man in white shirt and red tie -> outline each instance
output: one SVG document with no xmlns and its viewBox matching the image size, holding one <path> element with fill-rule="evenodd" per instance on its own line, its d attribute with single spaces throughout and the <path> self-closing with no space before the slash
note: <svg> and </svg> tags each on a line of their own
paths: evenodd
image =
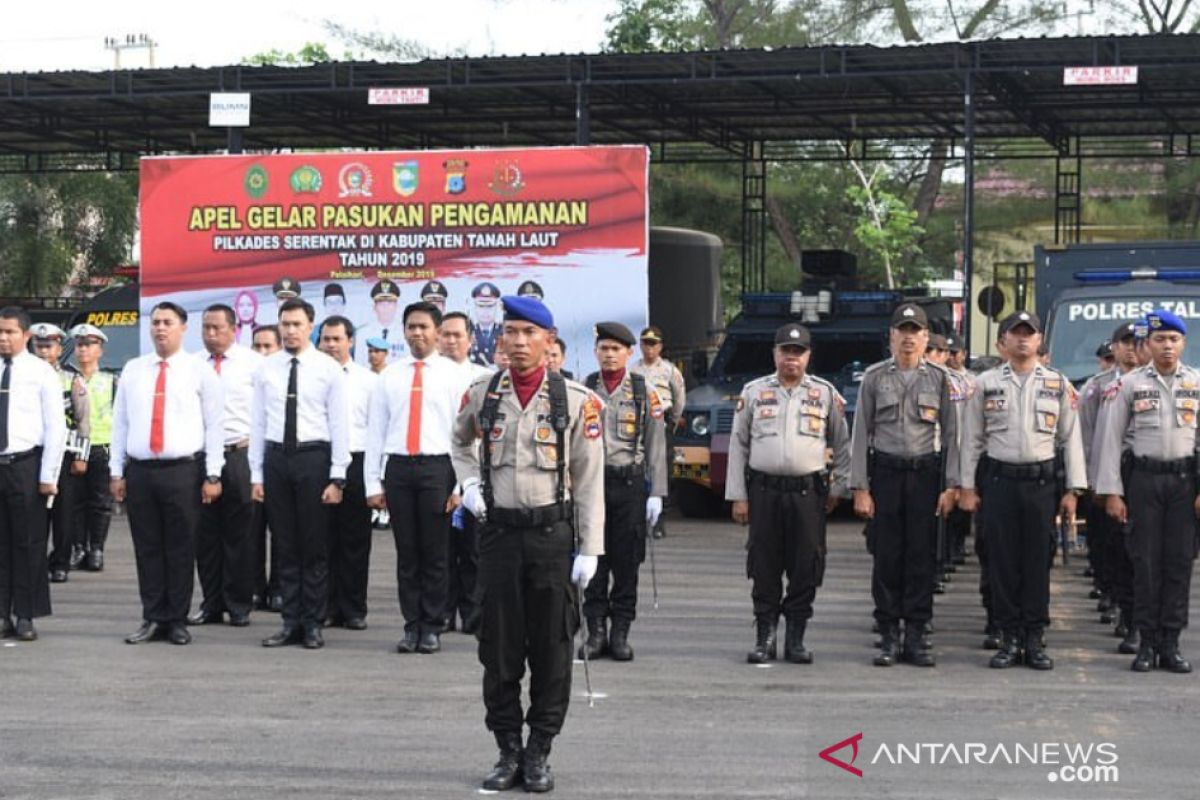
<svg viewBox="0 0 1200 800">
<path fill-rule="evenodd" d="M 203 596 L 200 609 L 188 619 L 190 625 L 221 623 L 227 612 L 230 626 L 248 626 L 254 591 L 252 574 L 254 505 L 252 501 L 248 451 L 251 409 L 255 376 L 263 363 L 262 357 L 252 350 L 236 343 L 236 314 L 230 306 L 217 304 L 205 309 L 202 319 L 203 361 L 219 378 L 224 391 L 224 468 L 221 474 L 222 493 L 218 499 L 202 508 L 196 539 L 196 565 Z"/>
<path fill-rule="evenodd" d="M 175 303 L 164 300 L 152 308 L 150 326 L 154 352 L 129 361 L 121 375 L 113 408 L 113 437 L 110 466 L 112 495 L 116 501 L 126 503 L 134 546 L 144 623 L 124 641 L 133 645 L 164 636 L 175 645 L 187 645 L 191 640 L 186 624 L 194 583 L 194 537 L 202 506 L 221 497 L 221 475 L 224 464 L 224 395 L 218 375 L 199 359 L 181 349 L 189 315 Z"/>
<path fill-rule="evenodd" d="M 46 499 L 56 494 L 67 432 L 63 410 L 62 388 L 56 373 L 47 363 L 29 353 L 30 319 L 26 311 L 16 307 L 0 308 L 0 637 L 31 641 L 38 637 L 32 619 L 50 613 L 45 551 Z"/>
<path fill-rule="evenodd" d="M 325 646 L 321 630 L 328 598 L 328 507 L 342 502 L 349 459 L 349 408 L 346 377 L 337 362 L 311 345 L 315 310 L 306 302 L 296 297 L 281 304 L 278 327 L 284 349 L 267 358 L 255 385 L 249 455 L 253 498 L 265 504 L 278 552 L 279 590 L 283 600 L 281 630 L 261 642 L 265 648 L 301 643 L 309 650 Z"/>
<path fill-rule="evenodd" d="M 364 630 L 367 626 L 367 590 L 372 539 L 371 510 L 367 505 L 364 482 L 364 458 L 368 433 L 368 415 L 371 395 L 378 376 L 368 368 L 354 361 L 351 356 L 355 341 L 355 325 L 344 316 L 329 316 L 322 324 L 319 337 L 320 349 L 338 363 L 346 376 L 350 418 L 349 446 L 351 462 L 346 474 L 346 485 L 341 503 L 330 508 L 329 544 L 329 596 L 325 627 L 343 627 L 349 630 Z"/>
<path fill-rule="evenodd" d="M 382 374 L 372 395 L 366 463 L 368 503 L 374 508 L 388 507 L 397 550 L 397 579 L 401 610 L 405 620 L 405 634 L 396 647 L 399 653 L 435 653 L 440 649 L 447 585 L 446 568 L 450 515 L 458 501 L 453 492 L 455 480 L 451 457 L 451 432 L 463 390 L 460 374 L 447 359 L 437 354 L 438 332 L 442 317 L 436 306 L 422 301 L 405 307 L 403 321 L 410 358 L 392 365 Z"/>
</svg>

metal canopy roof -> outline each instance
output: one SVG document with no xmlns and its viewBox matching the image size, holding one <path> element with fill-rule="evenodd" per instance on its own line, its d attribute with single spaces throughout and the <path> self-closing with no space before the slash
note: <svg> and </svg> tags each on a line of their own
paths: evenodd
<svg viewBox="0 0 1200 800">
<path fill-rule="evenodd" d="M 91 166 L 116 169 L 132 167 L 140 154 L 209 152 L 228 148 L 229 131 L 208 126 L 208 94 L 221 91 L 245 91 L 253 94 L 252 127 L 243 130 L 241 146 L 252 151 L 291 148 L 410 148 L 627 143 L 648 143 L 660 159 L 745 158 L 755 142 L 781 157 L 811 143 L 879 142 L 947 138 L 958 141 L 964 136 L 964 90 L 969 78 L 974 82 L 975 139 L 1023 140 L 1049 155 L 1064 152 L 1071 138 L 1159 140 L 1171 152 L 1191 153 L 1191 133 L 1200 131 L 1200 34 L 1091 38 L 1023 39 L 885 47 L 853 46 L 645 54 L 557 55 L 430 60 L 413 63 L 330 63 L 298 68 L 238 66 L 102 72 L 29 73 L 0 75 L 0 171 L 26 171 Z M 1064 66 L 1139 66 L 1137 85 L 1064 87 Z M 368 87 L 429 86 L 432 98 L 428 106 L 369 106 Z"/>
</svg>

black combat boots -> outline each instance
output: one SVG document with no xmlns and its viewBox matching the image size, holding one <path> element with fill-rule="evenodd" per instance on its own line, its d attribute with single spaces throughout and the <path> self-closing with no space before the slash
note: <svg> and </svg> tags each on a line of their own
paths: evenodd
<svg viewBox="0 0 1200 800">
<path fill-rule="evenodd" d="M 756 642 L 754 647 L 747 655 L 747 663 L 758 664 L 766 663 L 776 659 L 777 655 L 776 635 L 777 619 L 764 616 L 756 617 Z"/>
<path fill-rule="evenodd" d="M 628 643 L 628 638 L 631 622 L 625 619 L 613 619 L 611 635 L 609 642 L 609 654 L 614 661 L 631 661 L 634 657 L 634 651 Z"/>
<path fill-rule="evenodd" d="M 785 658 L 790 662 L 800 664 L 811 664 L 813 660 L 812 653 L 804 645 L 803 641 L 806 629 L 806 620 L 789 618 L 786 623 L 785 646 Z"/>
<path fill-rule="evenodd" d="M 1000 669 L 1008 668 L 1021 663 L 1022 651 L 1019 634 L 1015 631 L 1004 631 L 1000 648 L 989 661 L 989 667 Z"/>
<path fill-rule="evenodd" d="M 1160 632 L 1160 644 L 1158 652 L 1158 667 L 1162 669 L 1181 674 L 1192 672 L 1191 665 L 1179 650 L 1179 641 L 1180 631 L 1176 629 L 1165 629 Z"/>
<path fill-rule="evenodd" d="M 504 733 L 496 732 L 495 737 L 499 750 L 499 759 L 493 768 L 483 780 L 482 785 L 483 790 L 498 791 L 506 791 L 521 781 L 521 767 L 523 755 L 522 741 L 520 732 L 510 732 Z"/>
<path fill-rule="evenodd" d="M 609 647 L 607 629 L 607 620 L 603 617 L 587 617 L 586 622 L 588 634 L 586 642 L 579 649 L 578 656 L 581 660 L 585 657 L 591 661 L 607 654 Z"/>
<path fill-rule="evenodd" d="M 1129 655 L 1137 653 L 1138 649 L 1138 631 L 1133 625 L 1128 612 L 1122 611 L 1120 617 L 1120 624 L 1116 627 L 1117 635 L 1121 636 L 1122 640 L 1118 645 L 1117 649 L 1119 653 Z"/>
<path fill-rule="evenodd" d="M 899 657 L 900 639 L 899 623 L 890 623 L 882 627 L 880 652 L 874 658 L 874 665 L 882 667 L 889 667 L 895 664 Z"/>
<path fill-rule="evenodd" d="M 522 767 L 525 792 L 544 793 L 553 790 L 554 782 L 550 767 L 547 762 L 551 747 L 552 737 L 535 730 L 531 730 L 524 752 Z"/>
<path fill-rule="evenodd" d="M 936 665 L 936 661 L 932 651 L 928 646 L 925 636 L 925 624 L 906 621 L 902 658 L 905 662 L 924 667 L 932 667 Z"/>
<path fill-rule="evenodd" d="M 1054 665 L 1053 660 L 1045 651 L 1043 641 L 1043 630 L 1039 628 L 1031 628 L 1026 631 L 1025 650 L 1025 662 L 1028 667 L 1039 670 L 1052 670 Z"/>
<path fill-rule="evenodd" d="M 1147 630 L 1141 630 L 1138 650 L 1134 660 L 1131 665 L 1131 670 L 1138 672 L 1149 672 L 1154 668 L 1156 660 L 1157 635 L 1155 631 Z"/>
</svg>

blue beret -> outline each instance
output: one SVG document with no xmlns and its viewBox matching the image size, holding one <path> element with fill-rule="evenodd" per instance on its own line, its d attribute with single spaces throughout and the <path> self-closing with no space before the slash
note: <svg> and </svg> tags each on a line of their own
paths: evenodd
<svg viewBox="0 0 1200 800">
<path fill-rule="evenodd" d="M 371 337 L 366 340 L 366 344 L 369 349 L 382 350 L 386 351 L 390 350 L 390 345 L 386 340 L 380 337 Z"/>
<path fill-rule="evenodd" d="M 538 298 L 530 296 L 516 296 L 508 295 L 501 298 L 505 313 L 505 320 L 518 321 L 526 321 L 548 330 L 554 328 L 554 320 L 551 312 Z"/>
<path fill-rule="evenodd" d="M 1150 333 L 1158 331 L 1174 331 L 1186 336 L 1187 332 L 1186 323 L 1179 317 L 1173 313 L 1164 309 L 1158 309 L 1147 314 L 1146 319 Z"/>
</svg>

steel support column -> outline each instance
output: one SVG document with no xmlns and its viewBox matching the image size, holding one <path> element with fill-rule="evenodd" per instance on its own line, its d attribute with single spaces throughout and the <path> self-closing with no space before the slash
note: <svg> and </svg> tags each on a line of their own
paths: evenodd
<svg viewBox="0 0 1200 800">
<path fill-rule="evenodd" d="M 1082 159 L 1079 136 L 1069 136 L 1056 156 L 1055 235 L 1055 244 L 1075 244 L 1080 242 L 1082 210 Z"/>
<path fill-rule="evenodd" d="M 965 305 L 963 319 L 963 338 L 969 352 L 971 345 L 971 328 L 972 310 L 974 306 L 973 284 L 974 264 L 973 252 L 975 172 L 974 167 L 975 145 L 974 75 L 972 69 L 966 69 L 964 81 L 964 130 L 963 142 L 964 164 L 964 181 L 962 262 Z"/>
<path fill-rule="evenodd" d="M 590 114 L 588 86 L 581 82 L 576 85 L 576 144 L 581 146 L 590 144 Z"/>
<path fill-rule="evenodd" d="M 741 245 L 742 293 L 766 291 L 766 261 L 765 257 L 767 212 L 766 207 L 766 162 L 763 156 L 763 144 L 756 141 L 747 144 L 742 164 L 742 214 Z"/>
</svg>

